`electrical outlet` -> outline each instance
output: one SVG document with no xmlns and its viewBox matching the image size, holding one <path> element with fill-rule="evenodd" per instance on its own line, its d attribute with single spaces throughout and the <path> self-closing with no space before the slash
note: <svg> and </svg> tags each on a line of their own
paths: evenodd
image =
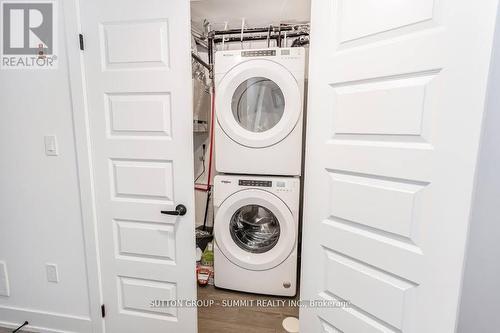
<svg viewBox="0 0 500 333">
<path fill-rule="evenodd" d="M 59 281 L 58 271 L 57 266 L 56 264 L 51 264 L 47 263 L 46 265 L 47 281 L 50 282 L 58 283 Z"/>
</svg>

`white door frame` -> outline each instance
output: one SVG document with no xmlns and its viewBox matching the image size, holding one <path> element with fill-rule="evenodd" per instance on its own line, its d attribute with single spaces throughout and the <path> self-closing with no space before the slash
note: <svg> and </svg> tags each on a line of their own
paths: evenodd
<svg viewBox="0 0 500 333">
<path fill-rule="evenodd" d="M 89 126 L 88 121 L 88 111 L 86 103 L 86 89 L 82 51 L 79 49 L 78 38 L 81 31 L 80 20 L 79 0 L 66 0 L 61 2 L 66 30 L 66 55 L 68 59 L 68 70 L 69 74 L 75 143 L 78 171 L 78 179 L 80 194 L 81 213 L 85 252 L 89 299 L 91 324 L 93 332 L 100 333 L 104 332 L 104 321 L 101 316 L 102 294 L 97 233 L 97 224 L 94 195 L 94 186 Z"/>
</svg>

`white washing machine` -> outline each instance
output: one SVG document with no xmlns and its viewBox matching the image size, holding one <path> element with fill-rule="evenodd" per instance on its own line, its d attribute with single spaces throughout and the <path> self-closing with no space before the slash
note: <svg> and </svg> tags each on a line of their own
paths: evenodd
<svg viewBox="0 0 500 333">
<path fill-rule="evenodd" d="M 215 221 L 214 228 L 215 239 L 214 252 L 215 286 L 233 290 L 262 294 L 292 296 L 296 295 L 299 198 L 300 178 L 288 177 L 271 177 L 236 175 L 219 175 L 215 177 L 214 198 Z"/>
<path fill-rule="evenodd" d="M 301 174 L 302 133 L 305 61 L 305 48 L 270 48 L 269 49 L 253 50 L 219 51 L 215 56 L 216 106 L 216 116 L 217 120 L 215 129 L 216 159 L 216 168 L 218 172 L 227 173 L 269 175 L 289 175 L 293 176 Z"/>
</svg>

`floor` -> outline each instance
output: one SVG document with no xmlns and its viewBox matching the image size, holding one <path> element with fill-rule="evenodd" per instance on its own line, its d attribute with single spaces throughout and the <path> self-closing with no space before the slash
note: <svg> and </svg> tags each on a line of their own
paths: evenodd
<svg viewBox="0 0 500 333">
<path fill-rule="evenodd" d="M 212 286 L 198 287 L 198 300 L 212 300 L 216 303 L 210 307 L 202 307 L 198 308 L 198 333 L 285 333 L 281 324 L 284 318 L 291 316 L 298 317 L 299 308 L 287 305 L 290 300 L 298 300 L 298 296 L 294 298 L 266 296 L 234 292 L 220 289 L 216 289 Z M 227 304 L 228 300 L 253 300 L 255 305 L 258 301 L 268 302 L 273 300 L 276 306 L 256 306 L 258 305 L 239 307 L 224 307 L 223 302 L 225 299 Z M 281 306 L 279 301 L 285 301 L 285 306 Z"/>
<path fill-rule="evenodd" d="M 289 300 L 298 300 L 298 296 L 294 298 L 267 296 L 234 292 L 226 290 L 217 289 L 212 286 L 198 287 L 198 300 L 213 301 L 215 305 L 208 307 L 200 307 L 198 310 L 198 323 L 199 329 L 197 333 L 285 333 L 281 325 L 283 319 L 289 316 L 298 317 L 299 308 L 288 305 Z M 235 300 L 243 300 L 248 301 L 253 300 L 254 305 L 250 306 L 230 307 L 224 307 L 223 305 Z M 11 333 L 13 329 L 8 329 L 0 327 L 0 333 Z M 264 303 L 271 306 L 258 306 L 257 301 Z M 283 300 L 285 304 L 283 307 Z"/>
</svg>

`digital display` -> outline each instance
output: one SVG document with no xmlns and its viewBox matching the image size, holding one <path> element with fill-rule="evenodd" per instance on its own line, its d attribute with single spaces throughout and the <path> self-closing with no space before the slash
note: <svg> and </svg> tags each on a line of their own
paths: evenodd
<svg viewBox="0 0 500 333">
<path fill-rule="evenodd" d="M 276 50 L 251 50 L 247 51 L 242 51 L 241 54 L 242 57 L 249 57 L 268 56 L 276 56 Z"/>
<path fill-rule="evenodd" d="M 239 185 L 242 186 L 262 187 L 272 187 L 272 181 L 268 181 L 252 180 L 239 180 Z"/>
</svg>

